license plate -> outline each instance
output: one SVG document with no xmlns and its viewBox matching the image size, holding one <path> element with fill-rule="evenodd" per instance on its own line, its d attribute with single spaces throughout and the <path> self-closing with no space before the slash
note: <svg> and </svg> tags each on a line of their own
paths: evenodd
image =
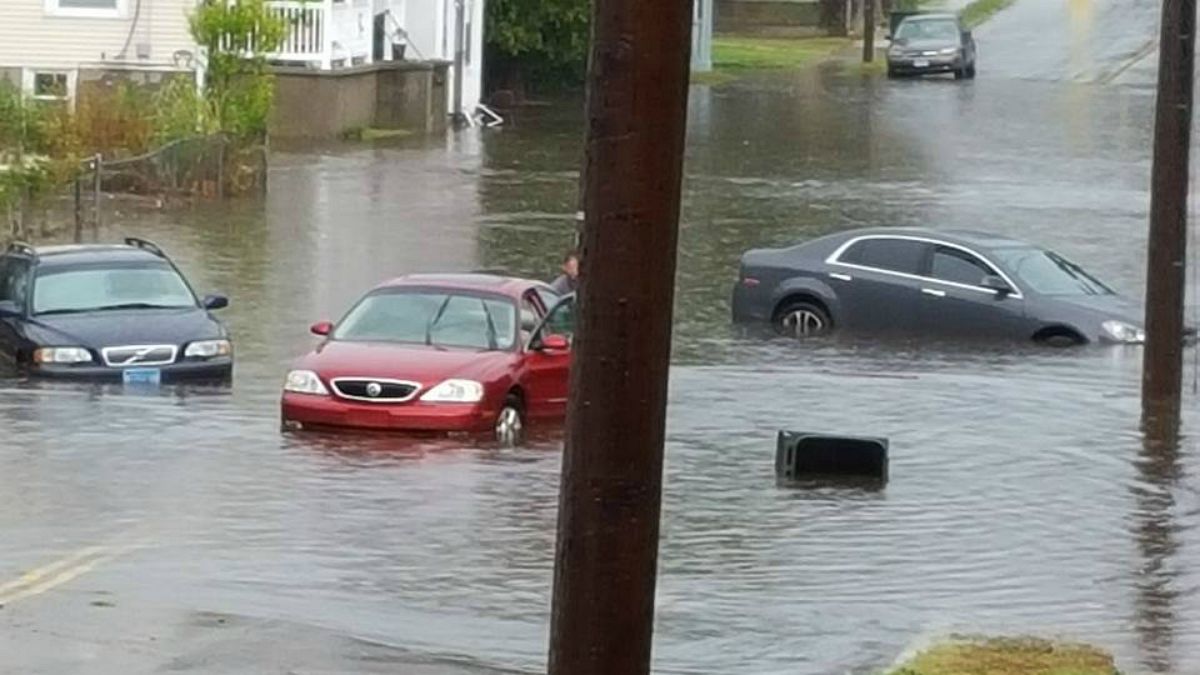
<svg viewBox="0 0 1200 675">
<path fill-rule="evenodd" d="M 924 68 L 929 67 L 930 63 L 927 59 L 918 59 L 913 61 L 913 66 L 917 68 Z"/>
<path fill-rule="evenodd" d="M 161 370 L 156 368 L 130 368 L 123 371 L 122 376 L 124 384 L 128 386 L 148 386 L 152 387 L 161 385 Z"/>
<path fill-rule="evenodd" d="M 349 421 L 351 425 L 355 426 L 377 428 L 385 428 L 390 426 L 391 416 L 385 411 L 354 411 L 349 417 Z"/>
</svg>

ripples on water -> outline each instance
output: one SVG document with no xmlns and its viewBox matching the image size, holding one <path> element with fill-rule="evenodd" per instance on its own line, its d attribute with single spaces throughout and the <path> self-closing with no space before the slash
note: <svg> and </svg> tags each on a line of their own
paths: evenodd
<svg viewBox="0 0 1200 675">
<path fill-rule="evenodd" d="M 844 340 L 802 345 L 740 334 L 729 327 L 727 297 L 740 250 L 867 223 L 970 225 L 1047 241 L 1132 291 L 1141 292 L 1147 100 L 1092 93 L 1098 113 L 1083 121 L 1059 110 L 1054 92 L 1034 84 L 878 91 L 843 81 L 778 81 L 759 90 L 701 92 L 693 103 L 669 432 L 656 662 L 661 673 L 869 673 L 920 637 L 951 630 L 1068 634 L 1114 648 L 1126 662 L 1185 672 L 1200 667 L 1197 574 L 1184 563 L 1196 542 L 1195 438 L 1188 435 L 1177 455 L 1144 450 L 1138 428 L 1139 350 L 1099 348 L 1060 352 L 986 345 L 880 344 Z M 201 291 L 228 291 L 240 359 L 234 387 L 129 395 L 100 388 L 9 383 L 0 393 L 0 529 L 5 535 L 5 569 L 118 535 L 150 543 L 100 575 L 126 607 L 161 606 L 281 618 L 436 654 L 455 654 L 536 671 L 544 661 L 561 441 L 551 435 L 516 451 L 384 436 L 280 436 L 275 398 L 289 359 L 311 345 L 307 324 L 336 315 L 367 286 L 408 271 L 494 267 L 548 276 L 570 238 L 577 136 L 573 120 L 517 121 L 498 134 L 459 137 L 447 148 L 431 143 L 277 157 L 267 205 L 248 203 L 172 216 L 125 214 L 105 236 L 148 235 L 173 253 Z M 892 482 L 883 490 L 777 488 L 772 474 L 775 433 L 781 429 L 888 436 L 892 442 Z M 1081 122 L 1127 143 L 1094 145 L 1064 131 Z M 969 117 L 1012 120 L 981 131 Z M 913 124 L 917 109 L 931 109 L 935 125 Z M 1045 117 L 1021 117 L 1012 107 L 1040 107 Z M 1188 397 L 1186 431 L 1194 430 L 1195 397 Z M 1140 179 L 1112 169 L 1135 165 Z"/>
</svg>

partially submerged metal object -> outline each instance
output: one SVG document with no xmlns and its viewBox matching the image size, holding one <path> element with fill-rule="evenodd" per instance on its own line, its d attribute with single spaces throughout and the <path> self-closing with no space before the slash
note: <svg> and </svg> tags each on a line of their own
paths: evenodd
<svg viewBox="0 0 1200 675">
<path fill-rule="evenodd" d="M 889 441 L 885 438 L 837 436 L 804 432 L 779 431 L 776 458 L 776 474 L 781 481 L 793 483 L 814 480 L 822 481 L 847 479 L 876 481 L 885 484 L 888 479 L 888 461 Z"/>
</svg>

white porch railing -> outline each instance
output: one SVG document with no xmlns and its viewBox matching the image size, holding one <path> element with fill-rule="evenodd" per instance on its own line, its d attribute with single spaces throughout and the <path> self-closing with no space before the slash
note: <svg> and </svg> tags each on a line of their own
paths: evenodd
<svg viewBox="0 0 1200 675">
<path fill-rule="evenodd" d="M 271 11 L 288 22 L 292 27 L 280 50 L 268 57 L 275 61 L 318 65 L 322 69 L 368 62 L 372 59 L 374 33 L 371 8 L 369 0 L 269 0 L 267 4 Z"/>
<path fill-rule="evenodd" d="M 297 0 L 274 0 L 267 5 L 271 12 L 288 22 L 291 26 L 290 32 L 277 53 L 270 55 L 274 60 L 302 62 L 322 61 L 327 50 L 326 39 L 328 31 L 328 16 L 326 2 L 305 2 Z"/>
</svg>

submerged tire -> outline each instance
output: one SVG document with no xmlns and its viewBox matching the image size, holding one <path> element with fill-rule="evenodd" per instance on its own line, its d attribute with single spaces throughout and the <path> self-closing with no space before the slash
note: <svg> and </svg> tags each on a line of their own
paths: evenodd
<svg viewBox="0 0 1200 675">
<path fill-rule="evenodd" d="M 497 417 L 494 427 L 494 433 L 496 441 L 506 447 L 513 447 L 518 445 L 523 441 L 525 422 L 524 413 L 520 398 L 511 394 L 505 401 Z"/>
<path fill-rule="evenodd" d="M 971 64 L 966 70 L 966 75 L 967 79 L 975 79 L 976 75 L 976 68 L 975 64 Z"/>
<path fill-rule="evenodd" d="M 828 334 L 833 328 L 832 319 L 824 308 L 810 301 L 801 300 L 785 303 L 776 314 L 773 323 L 776 330 L 780 334 L 799 339 L 811 338 Z"/>
<path fill-rule="evenodd" d="M 1084 345 L 1087 341 L 1083 337 L 1071 330 L 1067 329 L 1055 329 L 1042 332 L 1035 336 L 1034 340 L 1037 344 L 1053 348 L 1069 348 Z"/>
</svg>

